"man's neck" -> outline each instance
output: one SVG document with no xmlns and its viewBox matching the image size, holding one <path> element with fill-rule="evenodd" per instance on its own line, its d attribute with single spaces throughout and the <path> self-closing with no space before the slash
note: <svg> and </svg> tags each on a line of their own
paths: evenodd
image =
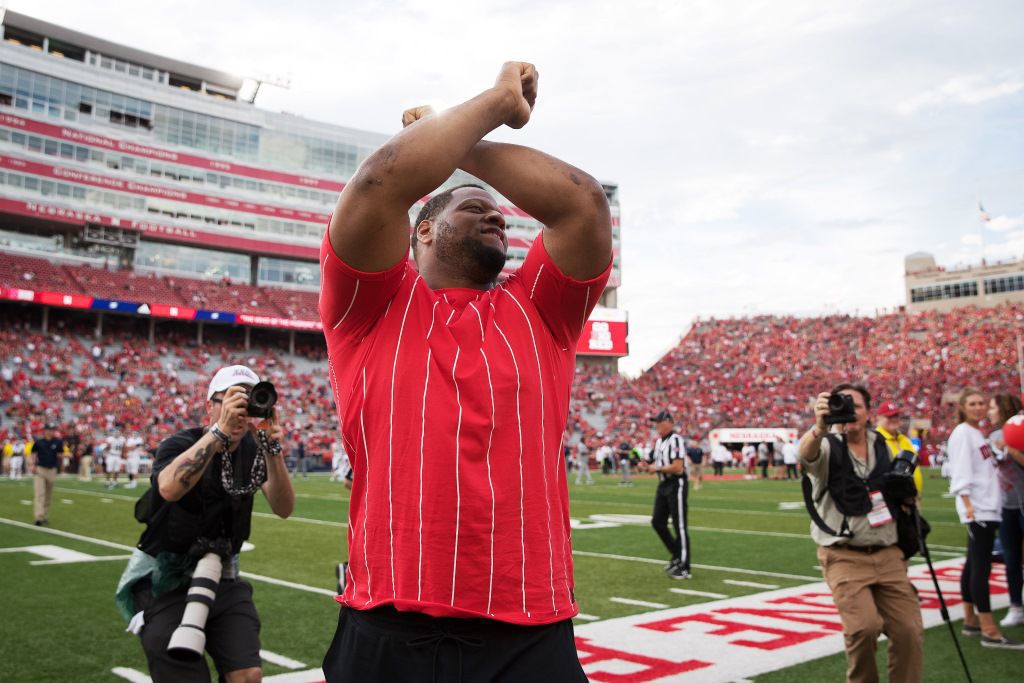
<svg viewBox="0 0 1024 683">
<path fill-rule="evenodd" d="M 474 289 L 482 291 L 492 290 L 497 284 L 496 279 L 488 282 L 479 282 L 469 277 L 464 272 L 457 272 L 447 268 L 440 262 L 424 259 L 422 263 L 417 263 L 418 271 L 420 276 L 431 290 L 454 289 Z"/>
</svg>

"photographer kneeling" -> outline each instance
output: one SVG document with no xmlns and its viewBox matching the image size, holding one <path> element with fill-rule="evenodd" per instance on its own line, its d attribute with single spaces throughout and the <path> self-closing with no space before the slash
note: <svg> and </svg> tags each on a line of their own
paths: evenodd
<svg viewBox="0 0 1024 683">
<path fill-rule="evenodd" d="M 904 553 L 899 546 L 893 510 L 900 502 L 886 501 L 883 496 L 893 463 L 884 439 L 867 425 L 871 397 L 863 386 L 841 383 L 832 392 L 818 394 L 814 406 L 815 426 L 800 439 L 799 454 L 812 487 L 813 508 L 809 500 L 808 510 L 820 518 L 811 524 L 811 535 L 818 547 L 817 555 L 842 621 L 848 665 L 847 681 L 879 681 L 875 658 L 878 636 L 884 632 L 890 640 L 888 659 L 889 680 L 903 683 L 923 680 L 923 626 L 918 598 L 907 576 Z M 830 534 L 822 525 L 838 531 Z"/>
<path fill-rule="evenodd" d="M 251 585 L 239 577 L 239 552 L 250 531 L 254 494 L 261 487 L 274 513 L 284 519 L 294 510 L 294 494 L 281 452 L 282 430 L 274 407 L 277 392 L 247 367 L 238 365 L 219 369 L 209 386 L 206 406 L 210 426 L 185 429 L 164 440 L 158 448 L 151 478 L 151 488 L 136 506 L 136 518 L 147 525 L 117 588 L 117 603 L 132 632 L 140 635 L 153 681 L 209 681 L 209 673 L 202 651 L 208 651 L 223 681 L 242 683 L 261 680 L 260 623 L 253 603 Z M 250 424 L 250 418 L 264 418 L 257 425 Z"/>
</svg>

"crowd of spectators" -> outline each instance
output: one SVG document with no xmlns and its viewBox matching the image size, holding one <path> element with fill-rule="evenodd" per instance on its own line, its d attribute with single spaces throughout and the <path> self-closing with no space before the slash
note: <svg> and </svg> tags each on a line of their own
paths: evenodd
<svg viewBox="0 0 1024 683">
<path fill-rule="evenodd" d="M 1006 305 L 996 308 L 966 308 L 947 313 L 897 313 L 875 317 L 832 316 L 813 318 L 778 316 L 699 320 L 674 348 L 641 376 L 633 380 L 595 368 L 579 370 L 573 389 L 568 432 L 594 446 L 649 443 L 649 416 L 667 408 L 686 437 L 702 439 L 715 427 L 803 427 L 807 424 L 810 398 L 840 381 L 863 382 L 879 402 L 891 401 L 927 430 L 924 438 L 934 446 L 944 440 L 955 422 L 955 406 L 950 399 L 966 384 L 988 391 L 1009 391 L 1018 386 L 1016 363 L 1017 332 L 1024 321 L 1024 307 Z M 45 335 L 28 319 L 6 317 L 0 328 L 0 441 L 39 433 L 44 422 L 57 422 L 65 433 L 100 440 L 116 428 L 142 436 L 150 448 L 176 429 L 202 423 L 205 401 L 199 379 L 228 364 L 245 363 L 278 386 L 290 440 L 301 440 L 314 462 L 329 462 L 336 431 L 335 409 L 323 365 L 325 354 L 322 339 L 312 335 L 300 336 L 294 357 L 270 346 L 246 352 L 223 339 L 201 344 L 186 334 L 162 333 L 155 344 L 129 328 L 111 329 L 98 341 L 88 320 L 58 317 Z"/>
<path fill-rule="evenodd" d="M 1018 304 L 989 308 L 963 308 L 948 312 L 894 313 L 871 318 L 839 315 L 811 318 L 784 316 L 699 320 L 672 350 L 634 381 L 594 370 L 578 373 L 570 419 L 583 433 L 602 431 L 616 439 L 637 443 L 651 439 L 647 417 L 667 408 L 687 436 L 703 436 L 716 427 L 806 427 L 811 397 L 843 380 L 864 383 L 878 402 L 891 401 L 919 425 L 928 426 L 926 437 L 933 446 L 944 440 L 955 423 L 955 394 L 967 384 L 989 391 L 1010 391 L 1019 386 L 1016 351 L 1018 332 L 1024 328 L 1024 307 Z M 584 411 L 598 416 L 599 428 L 585 424 Z"/>
</svg>

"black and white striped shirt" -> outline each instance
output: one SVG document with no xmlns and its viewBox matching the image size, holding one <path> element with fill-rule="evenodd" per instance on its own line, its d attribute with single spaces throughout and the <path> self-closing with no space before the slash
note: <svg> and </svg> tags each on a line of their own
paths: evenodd
<svg viewBox="0 0 1024 683">
<path fill-rule="evenodd" d="M 668 481 L 677 479 L 681 476 L 685 476 L 688 470 L 689 464 L 686 457 L 685 442 L 682 436 L 673 432 L 666 437 L 657 440 L 650 456 L 652 464 L 657 468 L 667 468 L 674 460 L 684 460 L 683 475 L 675 475 L 658 472 L 659 481 Z"/>
</svg>

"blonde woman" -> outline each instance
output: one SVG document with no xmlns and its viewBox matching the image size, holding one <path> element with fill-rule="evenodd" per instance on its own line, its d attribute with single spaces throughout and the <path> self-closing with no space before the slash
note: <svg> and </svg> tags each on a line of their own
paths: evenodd
<svg viewBox="0 0 1024 683">
<path fill-rule="evenodd" d="M 964 609 L 963 634 L 969 636 L 980 635 L 982 647 L 1024 650 L 1024 643 L 1010 639 L 1003 635 L 992 614 L 989 590 L 992 550 L 1002 515 L 1002 502 L 997 471 L 998 463 L 979 426 L 989 407 L 986 398 L 978 389 L 968 388 L 962 391 L 958 403 L 958 424 L 950 436 L 948 446 L 952 478 L 950 488 L 955 497 L 956 507 L 961 522 L 967 526 L 968 537 L 967 556 L 961 578 L 961 591 Z"/>
</svg>

